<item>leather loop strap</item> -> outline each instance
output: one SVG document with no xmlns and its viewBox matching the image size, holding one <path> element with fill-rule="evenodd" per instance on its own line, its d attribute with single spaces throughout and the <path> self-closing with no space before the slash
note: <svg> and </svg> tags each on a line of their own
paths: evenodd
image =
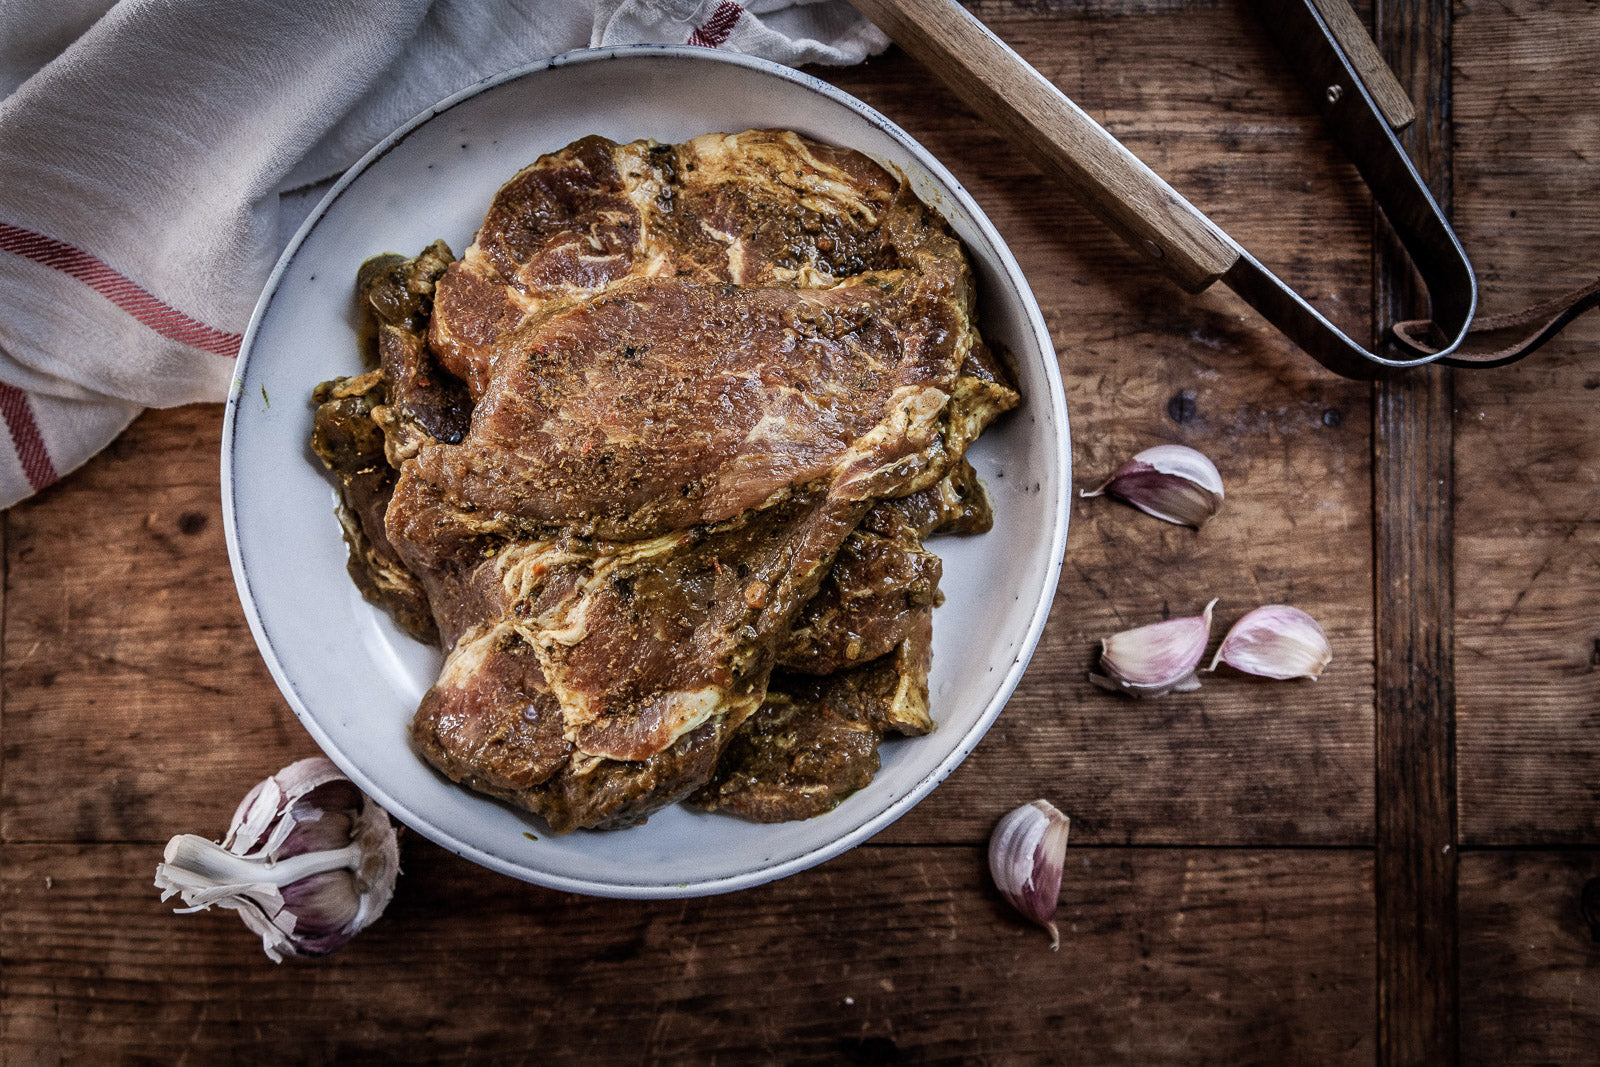
<svg viewBox="0 0 1600 1067">
<path fill-rule="evenodd" d="M 1551 338 L 1581 313 L 1600 305 L 1600 278 L 1572 291 L 1531 306 L 1518 313 L 1476 317 L 1463 344 L 1441 362 L 1458 366 L 1491 367 L 1511 363 L 1529 354 Z M 1400 343 L 1418 353 L 1431 355 L 1439 351 L 1443 340 L 1442 331 L 1429 319 L 1420 319 L 1395 323 L 1393 331 Z"/>
</svg>

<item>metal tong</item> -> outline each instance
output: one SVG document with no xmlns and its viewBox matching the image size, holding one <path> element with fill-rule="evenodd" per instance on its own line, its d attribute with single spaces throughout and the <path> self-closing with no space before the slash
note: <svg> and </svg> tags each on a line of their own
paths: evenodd
<svg viewBox="0 0 1600 1067">
<path fill-rule="evenodd" d="M 1349 378 L 1372 379 L 1385 370 L 1437 362 L 1481 367 L 1511 360 L 1452 359 L 1471 326 L 1478 299 L 1476 278 L 1460 242 L 1394 134 L 1414 120 L 1412 105 L 1346 0 L 1256 0 L 1263 19 L 1307 83 L 1334 138 L 1359 171 L 1422 278 L 1443 343 L 1408 352 L 1392 341 L 1380 354 L 1351 339 L 1211 221 L 954 0 L 852 0 L 858 8 L 1050 173 L 1056 176 L 1100 218 L 1186 290 L 1194 294 L 1221 280 L 1326 368 Z"/>
</svg>

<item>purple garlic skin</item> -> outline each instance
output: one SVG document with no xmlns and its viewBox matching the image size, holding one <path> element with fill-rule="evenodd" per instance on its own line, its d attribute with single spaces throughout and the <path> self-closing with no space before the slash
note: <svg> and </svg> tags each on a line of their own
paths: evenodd
<svg viewBox="0 0 1600 1067">
<path fill-rule="evenodd" d="M 1103 639 L 1099 674 L 1090 673 L 1090 680 L 1103 688 L 1139 698 L 1162 696 L 1170 692 L 1187 692 L 1200 688 L 1197 672 L 1209 639 L 1213 608 L 1218 601 L 1214 598 L 1199 616 L 1175 618 L 1121 632 Z"/>
<path fill-rule="evenodd" d="M 322 756 L 295 762 L 254 787 L 239 805 L 222 846 L 192 834 L 177 835 L 168 844 L 154 881 L 166 900 L 180 894 L 187 913 L 216 906 L 236 910 L 247 926 L 262 937 L 264 951 L 272 959 L 323 956 L 339 948 L 379 917 L 391 899 L 399 870 L 398 836 L 386 813 Z"/>
<path fill-rule="evenodd" d="M 1321 626 L 1303 610 L 1287 605 L 1267 605 L 1249 612 L 1231 627 L 1208 668 L 1214 672 L 1219 663 L 1225 663 L 1245 673 L 1278 680 L 1301 678 L 1317 679 L 1332 660 L 1332 649 Z"/>
<path fill-rule="evenodd" d="M 1046 800 L 1040 799 L 1015 809 L 1002 817 L 992 833 L 988 855 L 991 874 L 997 886 L 1010 904 L 1024 916 L 1044 927 L 1051 935 L 1051 948 L 1059 951 L 1060 937 L 1054 917 L 1060 894 L 1070 820 Z"/>
<path fill-rule="evenodd" d="M 1164 521 L 1199 529 L 1217 513 L 1225 496 L 1220 474 L 1214 464 L 1197 450 L 1181 445 L 1160 445 L 1140 452 L 1095 490 L 1080 492 L 1081 497 L 1112 496 Z"/>
</svg>

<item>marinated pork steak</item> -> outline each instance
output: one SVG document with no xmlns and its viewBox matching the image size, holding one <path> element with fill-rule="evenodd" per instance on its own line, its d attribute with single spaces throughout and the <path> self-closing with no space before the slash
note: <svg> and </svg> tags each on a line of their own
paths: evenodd
<svg viewBox="0 0 1600 1067">
<path fill-rule="evenodd" d="M 410 261 L 396 255 L 378 256 L 364 264 L 357 278 L 369 359 L 378 368 L 353 379 L 322 383 L 312 395 L 317 406 L 311 443 L 313 450 L 340 480 L 340 518 L 350 550 L 349 571 L 366 598 L 391 610 L 402 627 L 420 640 L 434 642 L 438 637 L 427 596 L 419 580 L 403 565 L 384 531 L 384 518 L 395 483 L 398 463 L 390 460 L 395 441 L 428 437 L 459 441 L 471 412 L 463 383 L 440 368 L 427 346 L 426 334 L 436 282 L 454 258 L 444 242 L 436 242 Z"/>
<path fill-rule="evenodd" d="M 473 244 L 457 262 L 438 244 L 413 261 L 385 260 L 370 268 L 362 289 L 378 334 L 378 370 L 319 387 L 317 452 L 341 480 L 354 573 L 369 595 L 400 613 L 425 601 L 448 659 L 412 723 L 418 750 L 450 778 L 538 812 L 557 830 L 628 825 L 708 784 L 732 739 L 745 783 L 760 762 L 798 802 L 699 799 L 753 818 L 802 817 L 827 808 L 871 776 L 883 732 L 926 732 L 927 632 L 937 594 L 938 560 L 919 543 L 930 530 L 984 527 L 987 507 L 963 455 L 968 444 L 1018 397 L 975 330 L 970 267 L 945 223 L 867 157 L 776 131 L 752 131 L 671 145 L 586 138 L 527 167 L 500 190 Z M 831 779 L 755 757 L 781 707 L 785 723 L 811 738 L 823 763 L 834 738 L 843 746 Z M 780 660 L 793 681 L 769 700 L 769 682 Z M 846 738 L 834 721 L 862 724 L 870 746 Z"/>
</svg>

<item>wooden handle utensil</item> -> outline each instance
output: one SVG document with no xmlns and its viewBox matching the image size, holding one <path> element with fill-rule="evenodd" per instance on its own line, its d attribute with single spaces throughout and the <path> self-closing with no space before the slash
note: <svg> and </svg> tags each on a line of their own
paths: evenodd
<svg viewBox="0 0 1600 1067">
<path fill-rule="evenodd" d="M 1241 250 L 1225 233 L 966 10 L 950 0 L 853 0 L 857 8 L 948 85 L 984 118 L 998 127 L 1042 169 L 1063 181 L 1092 211 L 1190 293 L 1205 289 L 1237 262 Z"/>
<path fill-rule="evenodd" d="M 1484 361 L 1453 358 L 1471 323 L 1477 304 L 1476 278 L 1453 230 L 1394 134 L 1414 119 L 1412 105 L 1346 0 L 1256 0 L 1266 24 L 1307 86 L 1332 135 L 1355 164 L 1422 277 L 1442 345 L 1423 349 L 1411 342 L 1403 352 L 1394 340 L 1369 348 L 1348 336 L 1220 229 L 954 0 L 851 0 L 857 7 L 1133 246 L 1188 292 L 1199 292 L 1220 279 L 1328 369 L 1351 378 L 1371 378 L 1389 368 L 1411 367 L 1436 360 L 1459 365 L 1491 365 L 1524 355 L 1522 346 Z"/>
</svg>

